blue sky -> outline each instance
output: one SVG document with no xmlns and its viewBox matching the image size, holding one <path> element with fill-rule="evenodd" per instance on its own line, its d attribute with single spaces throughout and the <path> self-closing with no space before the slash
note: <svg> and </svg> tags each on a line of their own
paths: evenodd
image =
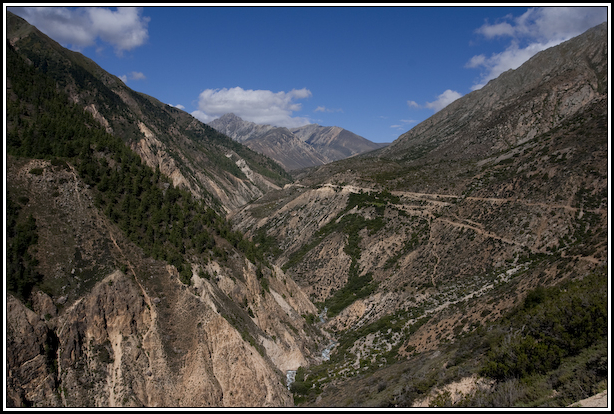
<svg viewBox="0 0 614 414">
<path fill-rule="evenodd" d="M 312 123 L 328 126 L 340 126 L 375 142 L 390 142 L 459 97 L 479 88 L 505 70 L 516 68 L 534 54 L 579 34 L 609 18 L 609 10 L 605 3 L 586 7 L 505 7 L 395 6 L 383 7 L 358 2 L 359 6 L 308 6 L 137 7 L 22 7 L 18 4 L 5 8 L 19 15 L 64 46 L 90 57 L 107 71 L 123 79 L 129 87 L 187 111 L 206 123 L 230 111 L 251 122 L 291 127 Z"/>
</svg>

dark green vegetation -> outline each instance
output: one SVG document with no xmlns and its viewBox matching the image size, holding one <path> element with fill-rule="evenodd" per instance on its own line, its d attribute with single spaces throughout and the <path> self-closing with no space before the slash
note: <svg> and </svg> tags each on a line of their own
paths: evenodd
<svg viewBox="0 0 614 414">
<path fill-rule="evenodd" d="M 507 388 L 513 391 L 508 402 L 510 406 L 565 406 L 601 391 L 608 372 L 607 350 L 608 326 L 608 284 L 607 269 L 603 267 L 581 279 L 567 281 L 551 287 L 538 287 L 529 294 L 521 305 L 514 309 L 499 321 L 488 326 L 481 332 L 485 338 L 487 355 L 479 370 L 480 375 L 496 380 L 495 388 L 500 394 L 502 389 Z M 482 391 L 460 405 L 473 405 L 483 398 L 489 402 L 485 405 L 497 406 L 497 400 Z"/>
<path fill-rule="evenodd" d="M 385 227 L 388 221 L 382 217 L 387 206 L 401 203 L 399 198 L 385 190 L 381 192 L 362 192 L 350 194 L 345 208 L 333 219 L 321 228 L 314 236 L 311 242 L 303 246 L 290 257 L 282 269 L 287 270 L 300 263 L 306 254 L 330 235 L 336 232 L 344 233 L 347 237 L 347 243 L 344 248 L 344 252 L 352 259 L 348 272 L 348 281 L 343 287 L 336 291 L 322 303 L 318 304 L 320 308 L 328 307 L 327 316 L 332 317 L 337 315 L 345 308 L 358 299 L 367 297 L 377 289 L 378 283 L 374 281 L 371 274 L 360 275 L 359 262 L 361 254 L 361 237 L 359 233 L 366 229 L 369 234 L 373 234 Z M 348 213 L 355 208 L 363 209 L 371 207 L 376 211 L 377 217 L 373 219 L 367 219 L 358 213 Z"/>
<path fill-rule="evenodd" d="M 402 328 L 398 315 L 382 318 L 378 322 L 344 334 L 330 360 L 320 365 L 299 370 L 292 388 L 297 404 L 312 405 L 320 394 L 323 398 L 323 405 L 352 406 L 409 407 L 417 400 L 425 398 L 436 386 L 440 391 L 447 384 L 475 374 L 487 379 L 475 391 L 454 403 L 450 392 L 441 391 L 429 402 L 432 407 L 564 407 L 605 389 L 608 376 L 608 292 L 607 268 L 603 265 L 584 277 L 566 281 L 550 287 L 539 286 L 528 294 L 524 301 L 497 321 L 482 323 L 473 331 L 459 335 L 455 342 L 442 345 L 438 351 L 399 359 L 395 349 L 380 359 L 380 367 L 368 366 L 342 389 L 335 385 L 342 372 L 340 361 L 349 356 L 348 349 L 356 340 L 376 331 L 400 332 L 407 338 L 425 321 L 419 318 L 410 329 Z"/>
<path fill-rule="evenodd" d="M 558 368 L 564 359 L 580 354 L 583 350 L 591 347 L 607 338 L 608 327 L 607 294 L 607 278 L 602 274 L 594 273 L 578 281 L 569 281 L 550 288 L 537 287 L 526 297 L 522 307 L 516 309 L 497 323 L 497 337 L 493 339 L 481 374 L 500 381 L 512 378 L 524 379 L 536 374 L 544 374 Z"/>
<path fill-rule="evenodd" d="M 7 66 L 11 87 L 7 104 L 7 151 L 11 156 L 45 159 L 50 160 L 53 168 L 73 170 L 95 191 L 94 204 L 125 232 L 128 237 L 151 257 L 166 261 L 177 268 L 184 283 L 190 283 L 192 272 L 188 259 L 195 255 L 202 257 L 205 262 L 211 256 L 226 258 L 230 249 L 235 248 L 243 252 L 253 262 L 266 262 L 261 251 L 238 231 L 232 231 L 228 222 L 203 200 L 196 199 L 187 191 L 173 187 L 167 177 L 143 164 L 140 158 L 119 138 L 107 133 L 91 115 L 76 104 L 70 103 L 67 96 L 57 91 L 55 83 L 46 73 L 27 63 L 8 45 Z M 26 300 L 32 288 L 42 280 L 36 269 L 37 262 L 30 252 L 37 239 L 35 218 L 31 217 L 19 217 L 19 206 L 8 193 L 8 289 Z M 43 169 L 35 168 L 29 174 L 43 174 Z"/>
<path fill-rule="evenodd" d="M 195 120 L 192 116 L 176 108 L 166 105 L 147 95 L 133 91 L 125 86 L 121 80 L 107 73 L 93 61 L 78 53 L 65 49 L 18 17 L 9 13 L 7 17 L 8 31 L 19 36 L 19 54 L 41 73 L 48 75 L 48 82 L 52 83 L 53 87 L 71 94 L 71 101 L 78 101 L 81 107 L 92 109 L 105 119 L 114 136 L 119 138 L 125 143 L 133 145 L 143 138 L 142 126 L 146 125 L 154 134 L 159 146 L 154 145 L 154 151 L 161 151 L 172 157 L 178 168 L 194 188 L 203 188 L 205 178 L 224 181 L 247 180 L 246 176 L 236 164 L 236 157 L 242 158 L 252 171 L 259 173 L 281 187 L 292 179 L 286 171 L 271 159 L 255 152 L 208 126 Z M 199 195 L 219 213 L 223 210 L 218 199 L 203 191 Z M 10 110 L 7 106 L 7 115 L 23 114 L 27 116 L 32 107 L 27 108 L 22 103 Z M 32 83 L 29 87 L 37 94 L 46 94 L 47 86 L 37 93 L 38 85 Z M 60 128 L 49 133 L 65 133 L 65 128 Z M 221 182 L 222 186 L 228 191 L 229 182 Z M 79 122 L 67 129 L 83 127 Z M 62 127 L 67 125 L 70 119 L 64 118 Z M 34 130 L 41 127 L 31 125 Z M 41 125 L 46 131 L 49 126 Z"/>
<path fill-rule="evenodd" d="M 6 253 L 6 262 L 7 272 L 6 276 L 7 290 L 11 291 L 23 300 L 27 300 L 33 287 L 41 281 L 42 277 L 35 268 L 38 264 L 38 260 L 32 255 L 31 248 L 35 248 L 38 238 L 36 230 L 36 221 L 32 215 L 20 220 L 19 217 L 21 206 L 10 198 L 7 198 L 7 203 L 6 238 L 7 242 Z M 27 199 L 21 199 L 20 202 L 27 203 Z"/>
</svg>

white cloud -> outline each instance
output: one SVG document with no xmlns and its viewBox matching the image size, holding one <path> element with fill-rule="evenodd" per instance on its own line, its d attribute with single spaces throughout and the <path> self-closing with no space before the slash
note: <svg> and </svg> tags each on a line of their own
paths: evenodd
<svg viewBox="0 0 614 414">
<path fill-rule="evenodd" d="M 544 7 L 542 8 L 531 8 L 519 17 L 505 16 L 503 21 L 493 24 L 486 23 L 475 31 L 488 39 L 510 37 L 510 45 L 502 52 L 496 53 L 489 57 L 482 55 L 473 56 L 465 66 L 469 68 L 483 68 L 484 72 L 480 75 L 480 79 L 471 89 L 475 90 L 481 88 L 490 80 L 495 78 L 505 71 L 511 69 L 515 69 L 535 54 L 548 48 L 570 39 L 607 20 L 607 7 Z"/>
<path fill-rule="evenodd" d="M 480 66 L 485 65 L 486 61 L 486 57 L 482 54 L 481 55 L 477 55 L 473 56 L 470 60 L 465 66 L 469 68 L 476 68 Z"/>
<path fill-rule="evenodd" d="M 408 124 L 416 123 L 418 121 L 414 120 L 400 120 L 401 124 L 399 124 L 391 125 L 390 128 L 399 129 L 406 129 Z"/>
<path fill-rule="evenodd" d="M 425 103 L 425 107 L 432 109 L 437 112 L 445 107 L 462 96 L 461 94 L 455 91 L 448 89 L 438 96 L 437 100 L 430 102 Z"/>
<path fill-rule="evenodd" d="M 421 108 L 421 106 L 416 102 L 412 100 L 408 100 L 407 103 L 407 104 L 409 107 L 410 108 Z"/>
<path fill-rule="evenodd" d="M 520 38 L 524 37 L 536 42 L 547 43 L 555 39 L 568 39 L 578 35 L 592 27 L 604 22 L 607 18 L 607 7 L 539 7 L 529 9 L 519 17 L 514 18 L 508 15 L 503 19 L 512 20 L 512 23 L 504 22 L 491 25 L 486 23 L 476 31 L 488 38 L 510 36 L 508 37 Z"/>
<path fill-rule="evenodd" d="M 146 79 L 145 75 L 141 72 L 135 72 L 133 71 L 128 75 L 129 79 L 134 80 L 141 80 Z"/>
<path fill-rule="evenodd" d="M 486 24 L 477 30 L 477 32 L 483 34 L 485 37 L 490 38 L 507 35 L 513 35 L 514 31 L 513 27 L 507 22 L 503 22 L 495 25 L 490 25 Z"/>
<path fill-rule="evenodd" d="M 179 104 L 175 105 L 169 105 L 179 109 L 183 110 L 186 108 L 183 105 Z"/>
<path fill-rule="evenodd" d="M 138 72 L 132 71 L 134 72 L 131 72 L 127 75 L 122 75 L 118 77 L 125 83 L 129 80 L 142 80 L 146 79 L 146 77 L 142 72 Z"/>
<path fill-rule="evenodd" d="M 96 40 L 99 39 L 112 45 L 117 55 L 121 55 L 125 51 L 129 51 L 145 43 L 148 38 L 148 25 L 150 18 L 141 16 L 142 8 L 138 7 L 118 7 L 114 10 L 98 7 L 78 7 L 74 8 L 60 7 L 10 7 L 9 10 L 23 18 L 59 43 L 74 50 L 80 51 L 87 47 L 96 45 Z"/>
<path fill-rule="evenodd" d="M 311 92 L 304 88 L 298 90 L 294 89 L 288 92 L 274 92 L 267 90 L 245 90 L 240 87 L 235 88 L 211 89 L 204 90 L 199 96 L 198 110 L 191 112 L 193 116 L 206 123 L 227 113 L 233 113 L 243 119 L 260 124 L 267 124 L 285 127 L 297 127 L 311 123 L 307 118 L 297 117 L 292 117 L 292 113 L 301 110 L 301 104 L 294 101 L 311 97 Z"/>
<path fill-rule="evenodd" d="M 323 106 L 319 106 L 313 111 L 316 112 L 324 112 L 331 113 L 338 112 L 342 112 L 344 111 L 340 108 L 335 109 L 329 108 L 327 108 Z"/>
<path fill-rule="evenodd" d="M 436 100 L 432 102 L 427 102 L 423 105 L 418 104 L 416 101 L 410 100 L 407 101 L 407 104 L 410 109 L 416 108 L 417 109 L 426 108 L 434 110 L 434 112 L 437 112 L 445 107 L 462 96 L 459 92 L 448 89 L 438 96 Z M 417 121 L 411 120 L 401 120 L 401 122 L 406 123 L 412 123 Z M 401 127 L 401 125 L 392 125 L 391 128 L 397 128 Z"/>
</svg>

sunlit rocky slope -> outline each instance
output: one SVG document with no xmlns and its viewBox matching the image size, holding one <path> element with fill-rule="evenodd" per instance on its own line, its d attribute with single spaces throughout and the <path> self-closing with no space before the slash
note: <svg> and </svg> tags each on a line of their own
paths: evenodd
<svg viewBox="0 0 614 414">
<path fill-rule="evenodd" d="M 602 273 L 607 259 L 608 197 L 608 129 L 607 26 L 603 24 L 576 38 L 534 56 L 520 68 L 506 72 L 481 89 L 464 96 L 379 151 L 322 166 L 282 190 L 271 192 L 233 215 L 234 226 L 249 234 L 265 233 L 278 241 L 277 261 L 319 307 L 328 309 L 329 320 L 325 324 L 342 343 L 332 354 L 333 364 L 307 372 L 305 382 L 319 391 L 299 390 L 300 401 L 312 401 L 324 389 L 322 405 L 362 405 L 356 398 L 341 401 L 357 383 L 348 381 L 389 365 L 396 358 L 410 358 L 434 352 L 465 334 L 469 335 L 519 305 L 533 289 L 580 278 L 597 269 Z M 408 404 L 407 393 L 398 387 L 370 404 Z"/>
<path fill-rule="evenodd" d="M 211 121 L 209 125 L 239 142 L 243 143 L 250 148 L 273 159 L 283 166 L 285 170 L 290 171 L 321 165 L 384 147 L 388 144 L 380 144 L 372 142 L 340 127 L 327 127 L 316 124 L 310 124 L 295 128 L 276 127 L 269 125 L 261 125 L 243 120 L 234 114 L 230 113 Z"/>
<path fill-rule="evenodd" d="M 294 405 L 286 383 L 286 371 L 319 359 L 329 341 L 326 333 L 306 323 L 305 315 L 315 314 L 316 308 L 290 278 L 256 253 L 249 242 L 229 229 L 224 213 L 288 182 L 289 178 L 277 164 L 218 133 L 186 114 L 135 92 L 79 54 L 65 50 L 24 21 L 8 13 L 7 87 L 8 115 L 7 195 L 8 256 L 6 361 L 8 406 L 283 406 Z"/>
<path fill-rule="evenodd" d="M 193 406 L 404 406 L 461 404 L 465 406 L 566 405 L 600 391 L 607 376 L 608 128 L 607 25 L 601 25 L 536 57 L 457 101 L 397 139 L 391 146 L 303 171 L 295 182 L 277 163 L 178 110 L 132 90 L 81 55 L 65 49 L 7 11 L 7 123 L 6 192 L 7 264 L 6 335 L 7 401 L 8 406 Z"/>
</svg>

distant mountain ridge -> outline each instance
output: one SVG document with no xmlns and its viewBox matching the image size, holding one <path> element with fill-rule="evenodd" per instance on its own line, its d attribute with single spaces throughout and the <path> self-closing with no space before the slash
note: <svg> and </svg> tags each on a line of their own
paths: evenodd
<svg viewBox="0 0 614 414">
<path fill-rule="evenodd" d="M 313 124 L 294 129 L 255 124 L 228 115 L 224 133 L 180 110 L 131 89 L 83 55 L 66 50 L 20 18 L 7 11 L 6 74 L 6 332 L 5 345 L 7 407 L 340 407 L 538 407 L 565 407 L 601 390 L 608 380 L 609 188 L 608 33 L 607 22 L 544 52 L 453 103 L 382 148 L 290 173 L 261 150 L 295 163 L 326 162 L 324 151 L 343 153 L 359 142 L 350 131 Z"/>
<path fill-rule="evenodd" d="M 232 113 L 228 113 L 208 124 L 209 126 L 256 151 L 273 159 L 279 163 L 288 171 L 325 164 L 384 147 L 389 144 L 375 143 L 365 138 L 337 126 L 321 126 L 317 124 L 311 124 L 291 129 L 269 125 L 260 125 L 243 119 Z"/>
<path fill-rule="evenodd" d="M 271 125 L 262 125 L 247 121 L 244 120 L 233 113 L 228 113 L 216 119 L 208 124 L 220 132 L 221 132 L 235 140 L 242 143 L 250 139 L 260 137 L 276 127 Z"/>
<path fill-rule="evenodd" d="M 422 406 L 430 381 L 439 383 L 430 394 L 451 407 L 454 401 L 444 401 L 443 384 L 480 378 L 499 381 L 457 406 L 514 406 L 513 402 L 497 400 L 497 393 L 520 375 L 499 374 L 522 358 L 511 343 L 520 342 L 527 328 L 503 328 L 500 346 L 492 347 L 486 339 L 494 330 L 491 325 L 544 289 L 563 289 L 561 284 L 598 274 L 600 283 L 606 283 L 608 240 L 608 31 L 606 22 L 573 39 L 539 53 L 515 70 L 507 71 L 481 89 L 469 93 L 411 129 L 387 147 L 315 168 L 280 191 L 271 192 L 232 214 L 233 227 L 252 237 L 263 234 L 275 239 L 280 252 L 274 260 L 329 318 L 325 322 L 338 343 L 326 365 L 308 367 L 298 378 L 294 400 L 313 407 L 350 406 L 381 407 Z M 537 404 L 566 406 L 562 394 L 570 385 L 552 387 Z M 590 377 L 598 384 L 601 374 L 580 374 L 585 365 L 575 371 L 579 382 Z M 556 369 L 573 371 L 561 359 L 557 359 Z M 585 396 L 571 393 L 564 397 L 573 402 Z M 515 405 L 529 404 L 529 400 L 515 397 Z M 534 384 L 525 388 L 527 396 L 538 389 Z M 561 308 L 570 315 L 576 313 L 567 304 Z M 545 379 L 557 375 L 544 367 Z M 469 368 L 480 359 L 483 369 Z M 602 330 L 599 341 L 606 342 L 607 332 Z M 535 349 L 546 341 L 530 342 Z M 541 327 L 535 337 L 547 334 Z M 535 357 L 535 365 L 547 358 Z"/>
<path fill-rule="evenodd" d="M 7 41 L 23 56 L 35 65 L 43 68 L 68 95 L 70 100 L 80 105 L 105 127 L 106 131 L 121 138 L 152 168 L 159 168 L 161 172 L 172 179 L 173 185 L 187 188 L 195 197 L 207 199 L 219 211 L 227 212 L 261 196 L 270 189 L 280 187 L 289 182 L 290 177 L 282 168 L 271 160 L 246 148 L 185 112 L 161 102 L 155 98 L 132 90 L 117 77 L 105 71 L 93 61 L 79 53 L 67 50 L 21 18 L 10 13 L 7 16 Z"/>
</svg>

